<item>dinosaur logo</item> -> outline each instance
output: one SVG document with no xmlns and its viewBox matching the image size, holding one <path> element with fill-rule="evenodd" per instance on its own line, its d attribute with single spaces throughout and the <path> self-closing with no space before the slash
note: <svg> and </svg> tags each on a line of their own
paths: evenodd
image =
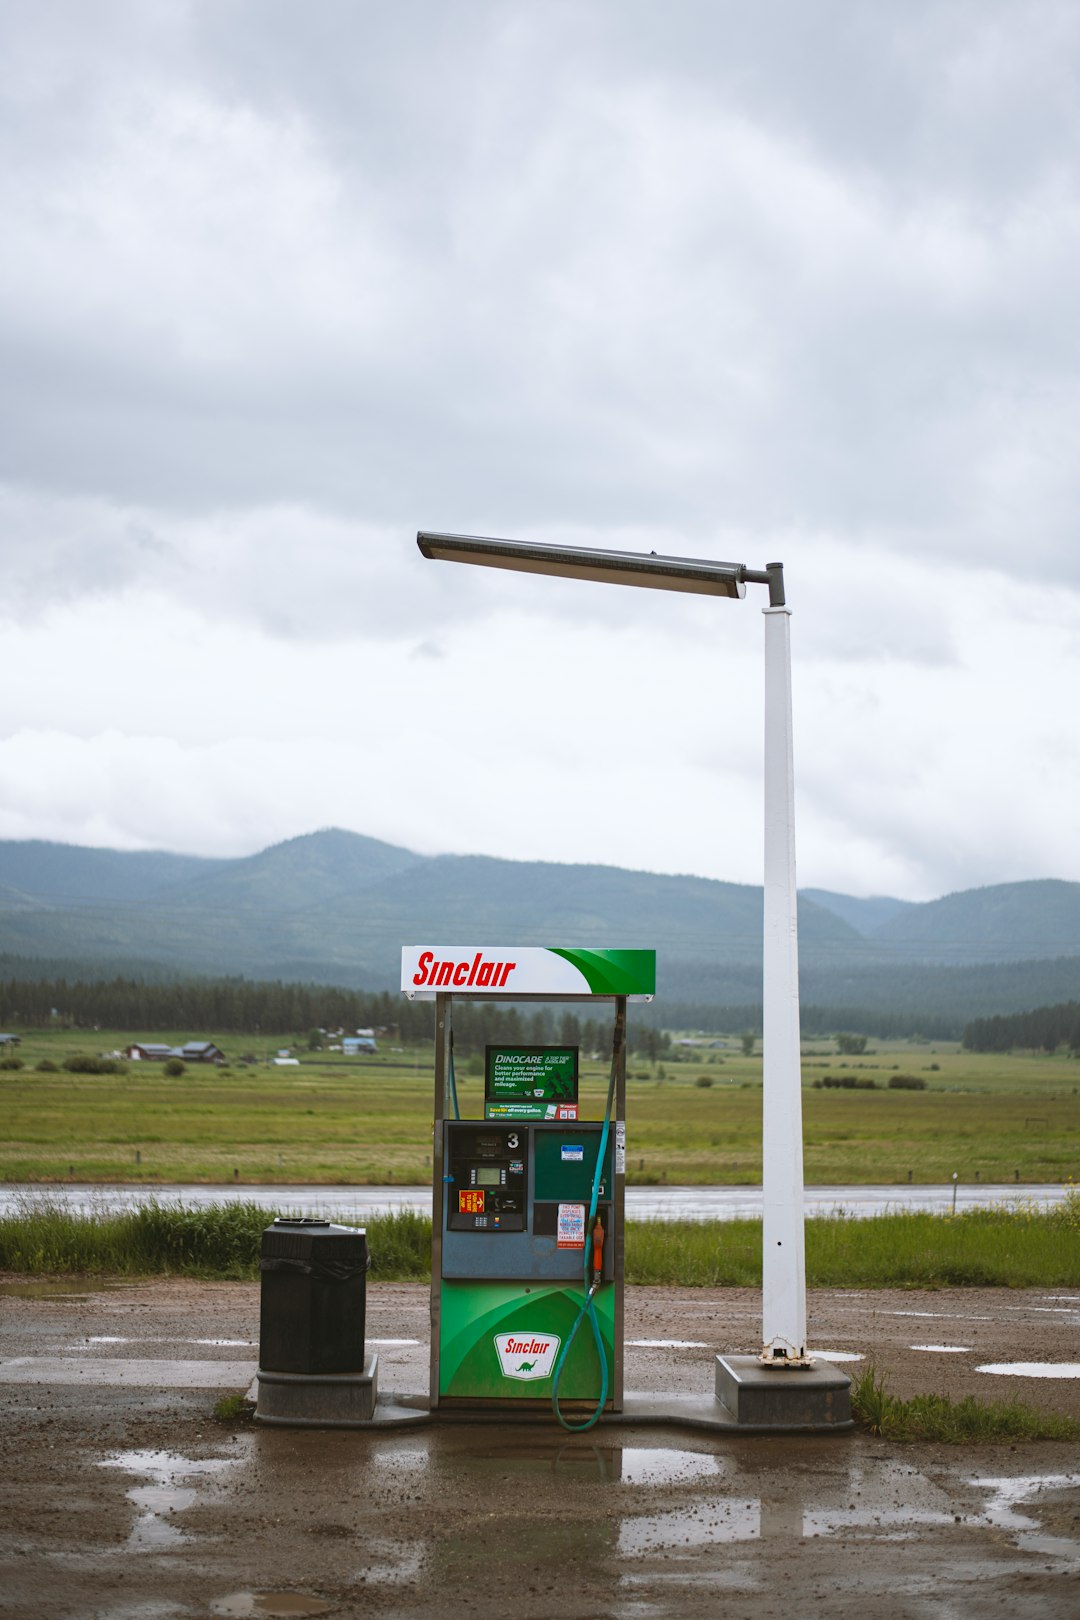
<svg viewBox="0 0 1080 1620">
<path fill-rule="evenodd" d="M 540 1332 L 523 1334 L 507 1333 L 494 1335 L 494 1343 L 503 1377 L 527 1381 L 546 1379 L 552 1375 L 561 1340 L 558 1335 Z"/>
</svg>

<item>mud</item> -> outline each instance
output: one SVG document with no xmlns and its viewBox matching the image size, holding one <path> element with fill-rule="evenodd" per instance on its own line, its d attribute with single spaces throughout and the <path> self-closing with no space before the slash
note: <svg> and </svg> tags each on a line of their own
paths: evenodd
<svg viewBox="0 0 1080 1620">
<path fill-rule="evenodd" d="M 0 1417 L 4 1462 L 0 1531 L 0 1614 L 31 1620 L 174 1620 L 215 1615 L 451 1616 L 631 1620 L 670 1615 L 795 1620 L 931 1620 L 1055 1620 L 1080 1614 L 1080 1453 L 1070 1446 L 894 1447 L 861 1435 L 757 1439 L 611 1427 L 572 1438 L 555 1429 L 448 1427 L 378 1434 L 223 1427 L 210 1414 L 219 1394 L 241 1392 L 257 1358 L 258 1289 L 247 1285 L 164 1282 L 93 1293 L 74 1280 L 54 1294 L 0 1299 Z M 1080 1415 L 1080 1379 L 980 1374 L 979 1365 L 1075 1362 L 1080 1295 L 974 1290 L 961 1293 L 818 1293 L 810 1301 L 814 1341 L 835 1355 L 873 1356 L 895 1391 L 1021 1397 L 1046 1410 Z M 627 1387 L 642 1390 L 710 1388 L 713 1352 L 754 1350 L 760 1307 L 755 1291 L 628 1290 Z M 379 1350 L 381 1388 L 412 1392 L 426 1388 L 427 1291 L 386 1284 L 369 1289 L 368 1334 Z M 159 1375 L 130 1379 L 132 1363 Z"/>
</svg>

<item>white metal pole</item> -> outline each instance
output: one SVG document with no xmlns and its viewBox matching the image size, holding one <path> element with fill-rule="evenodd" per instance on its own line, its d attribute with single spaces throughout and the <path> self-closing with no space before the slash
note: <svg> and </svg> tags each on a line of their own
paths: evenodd
<svg viewBox="0 0 1080 1620">
<path fill-rule="evenodd" d="M 805 1358 L 806 1324 L 801 1083 L 790 642 L 790 610 L 785 607 L 765 608 L 764 847 L 763 1094 L 763 1360 L 780 1367 Z"/>
</svg>

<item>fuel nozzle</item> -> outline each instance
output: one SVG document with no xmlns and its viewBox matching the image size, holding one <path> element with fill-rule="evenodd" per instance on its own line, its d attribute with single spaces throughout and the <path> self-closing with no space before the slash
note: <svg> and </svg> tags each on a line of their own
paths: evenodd
<svg viewBox="0 0 1080 1620">
<path fill-rule="evenodd" d="M 592 1257 L 593 1289 L 599 1285 L 602 1275 L 603 1248 L 605 1232 L 601 1217 L 597 1213 L 592 1230 Z"/>
</svg>

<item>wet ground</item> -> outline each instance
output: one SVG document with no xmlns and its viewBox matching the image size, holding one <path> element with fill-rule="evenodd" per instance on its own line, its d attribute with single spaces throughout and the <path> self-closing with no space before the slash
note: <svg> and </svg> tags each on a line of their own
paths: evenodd
<svg viewBox="0 0 1080 1620">
<path fill-rule="evenodd" d="M 456 1616 L 628 1620 L 670 1615 L 797 1620 L 943 1620 L 1080 1616 L 1080 1451 L 1073 1446 L 895 1447 L 861 1435 L 755 1439 L 614 1426 L 573 1438 L 553 1429 L 440 1427 L 380 1434 L 223 1427 L 210 1416 L 219 1395 L 245 1389 L 257 1357 L 258 1290 L 247 1285 L 166 1282 L 98 1290 L 70 1283 L 16 1292 L 0 1284 L 0 1429 L 4 1457 L 0 1535 L 0 1613 L 32 1620 L 175 1620 L 214 1615 Z M 975 1290 L 958 1293 L 816 1293 L 810 1302 L 815 1344 L 837 1357 L 873 1354 L 897 1393 L 1017 1394 L 1046 1409 L 1080 1415 L 1080 1378 L 980 1373 L 979 1367 L 1033 1362 L 1039 1370 L 1077 1362 L 1080 1293 Z M 713 1352 L 754 1349 L 760 1301 L 752 1291 L 628 1290 L 627 1387 L 642 1390 L 710 1388 Z M 367 1330 L 380 1355 L 380 1387 L 412 1392 L 426 1387 L 426 1291 L 413 1286 L 372 1287 Z"/>
</svg>

